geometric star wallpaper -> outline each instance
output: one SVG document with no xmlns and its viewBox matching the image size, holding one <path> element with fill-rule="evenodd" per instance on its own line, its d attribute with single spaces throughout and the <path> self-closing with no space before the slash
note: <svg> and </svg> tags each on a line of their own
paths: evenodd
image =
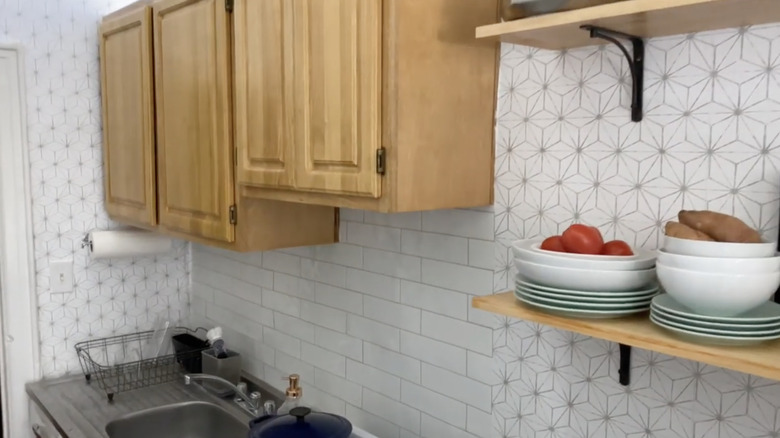
<svg viewBox="0 0 780 438">
<path fill-rule="evenodd" d="M 777 237 L 780 184 L 780 25 L 736 29 L 648 40 L 646 55 L 644 121 L 630 122 L 630 76 L 624 56 L 612 45 L 558 52 L 503 45 L 497 133 L 496 238 L 499 245 L 497 291 L 510 289 L 514 274 L 510 246 L 513 240 L 558 234 L 574 221 L 598 226 L 608 239 L 618 238 L 648 249 L 658 248 L 664 222 L 674 218 L 680 209 L 710 209 L 736 215 L 774 241 Z M 517 320 L 497 319 L 494 340 L 494 424 L 497 437 L 692 437 L 696 438 L 780 437 L 780 383 L 637 349 L 632 354 L 631 386 L 623 387 L 617 383 L 618 347 L 614 344 Z"/>
<path fill-rule="evenodd" d="M 100 92 L 97 30 L 100 17 L 131 2 L 111 0 L 0 0 L 0 43 L 20 44 L 23 48 L 27 98 L 27 115 L 33 209 L 35 261 L 42 370 L 46 377 L 81 371 L 73 346 L 79 341 L 152 328 L 157 313 L 169 314 L 171 319 L 177 320 L 189 313 L 189 245 L 178 241 L 172 253 L 163 257 L 93 261 L 80 245 L 85 233 L 93 230 L 113 229 L 119 226 L 107 217 L 103 204 L 103 184 Z M 73 259 L 75 290 L 65 294 L 51 294 L 49 288 L 49 261 L 59 259 Z"/>
</svg>

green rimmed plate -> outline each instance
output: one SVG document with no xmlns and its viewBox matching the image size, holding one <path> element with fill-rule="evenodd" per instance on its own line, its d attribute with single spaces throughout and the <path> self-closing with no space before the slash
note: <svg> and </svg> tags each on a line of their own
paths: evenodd
<svg viewBox="0 0 780 438">
<path fill-rule="evenodd" d="M 565 301 L 573 301 L 587 303 L 617 304 L 642 302 L 649 301 L 660 292 L 657 290 L 640 295 L 620 297 L 608 297 L 572 294 L 561 292 L 551 292 L 539 290 L 528 287 L 517 285 L 515 290 L 547 298 L 558 299 Z"/>
<path fill-rule="evenodd" d="M 735 329 L 723 328 L 712 328 L 697 326 L 692 322 L 662 313 L 657 308 L 651 307 L 651 315 L 657 319 L 676 327 L 698 333 L 739 337 L 752 337 L 775 336 L 780 336 L 780 326 L 770 329 L 758 329 L 750 330 L 749 326 Z"/>
<path fill-rule="evenodd" d="M 665 312 L 691 320 L 713 322 L 729 324 L 735 324 L 750 325 L 756 323 L 780 323 L 780 304 L 768 301 L 760 307 L 741 315 L 729 317 L 714 316 L 702 315 L 694 313 L 667 294 L 663 294 L 655 297 L 652 301 L 653 306 Z"/>
<path fill-rule="evenodd" d="M 737 336 L 731 336 L 708 334 L 696 332 L 686 328 L 681 328 L 667 321 L 659 319 L 655 315 L 651 314 L 650 319 L 653 323 L 678 335 L 682 339 L 694 343 L 729 346 L 746 346 L 758 344 L 773 340 L 780 339 L 780 335 L 770 336 L 741 337 Z"/>
<path fill-rule="evenodd" d="M 657 284 L 651 287 L 643 288 L 639 290 L 632 291 L 608 292 L 586 291 L 563 289 L 535 284 L 525 279 L 518 275 L 515 280 L 516 287 L 522 287 L 525 289 L 530 289 L 536 291 L 548 292 L 576 296 L 599 297 L 610 297 L 614 298 L 623 297 L 634 297 L 654 294 L 658 292 L 659 288 Z"/>
<path fill-rule="evenodd" d="M 585 301 L 581 299 L 551 298 L 529 291 L 518 289 L 516 293 L 522 296 L 533 299 L 541 303 L 573 309 L 604 310 L 623 310 L 642 306 L 648 308 L 650 304 L 652 297 L 647 298 L 643 300 L 631 302 L 603 303 Z"/>
<path fill-rule="evenodd" d="M 542 312 L 560 316 L 587 319 L 603 319 L 618 318 L 648 311 L 649 306 L 643 306 L 630 309 L 618 310 L 597 310 L 573 309 L 545 304 L 528 297 L 523 296 L 515 293 L 516 299 L 525 304 Z"/>
</svg>

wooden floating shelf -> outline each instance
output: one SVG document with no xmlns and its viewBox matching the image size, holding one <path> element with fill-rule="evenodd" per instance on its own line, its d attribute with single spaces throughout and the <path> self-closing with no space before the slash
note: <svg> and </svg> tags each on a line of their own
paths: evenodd
<svg viewBox="0 0 780 438">
<path fill-rule="evenodd" d="M 473 307 L 493 313 L 549 326 L 633 347 L 640 348 L 759 376 L 774 380 L 780 380 L 780 340 L 747 347 L 730 347 L 710 346 L 686 342 L 675 337 L 651 322 L 646 314 L 626 318 L 601 320 L 591 319 L 576 319 L 556 316 L 540 312 L 523 305 L 516 300 L 512 291 L 491 296 L 475 297 L 472 302 Z"/>
<path fill-rule="evenodd" d="M 657 37 L 760 24 L 780 22 L 780 1 L 776 0 L 628 0 L 621 2 L 531 17 L 523 19 L 478 27 L 476 31 L 477 38 L 497 38 L 505 42 L 555 50 L 603 44 L 600 40 L 591 39 L 589 33 L 580 29 L 581 25 L 591 25 L 645 38 Z"/>
</svg>

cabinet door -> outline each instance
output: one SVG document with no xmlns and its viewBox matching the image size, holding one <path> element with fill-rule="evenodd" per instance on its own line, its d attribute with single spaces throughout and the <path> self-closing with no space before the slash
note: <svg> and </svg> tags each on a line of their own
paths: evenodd
<svg viewBox="0 0 780 438">
<path fill-rule="evenodd" d="M 157 220 L 155 175 L 154 96 L 152 73 L 152 44 L 151 7 L 140 7 L 125 14 L 106 19 L 100 26 L 100 57 L 103 123 L 105 204 L 108 214 L 114 219 L 132 224 L 155 226 Z"/>
<path fill-rule="evenodd" d="M 293 177 L 292 119 L 292 4 L 292 0 L 237 0 L 234 13 L 235 51 L 236 142 L 238 156 L 238 184 L 265 187 L 292 187 Z"/>
<path fill-rule="evenodd" d="M 296 171 L 295 184 L 298 189 L 355 196 L 380 197 L 381 177 L 376 171 L 376 154 L 381 145 L 381 22 L 381 0 L 294 0 L 295 110 Z"/>
<path fill-rule="evenodd" d="M 234 201 L 234 192 L 231 123 L 229 22 L 224 0 L 162 0 L 154 3 L 154 35 L 157 124 L 157 153 L 159 197 L 159 220 L 162 227 L 209 239 L 230 242 L 234 240 L 234 228 L 231 224 L 229 210 Z"/>
</svg>

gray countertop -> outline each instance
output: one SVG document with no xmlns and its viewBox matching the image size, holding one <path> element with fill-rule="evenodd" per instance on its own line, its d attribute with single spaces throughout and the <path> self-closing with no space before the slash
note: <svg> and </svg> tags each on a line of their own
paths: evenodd
<svg viewBox="0 0 780 438">
<path fill-rule="evenodd" d="M 220 405 L 236 416 L 245 417 L 248 421 L 249 417 L 230 400 L 218 399 L 199 385 L 185 386 L 181 380 L 116 394 L 113 403 L 109 403 L 105 394 L 94 381 L 88 385 L 83 375 L 67 377 L 30 383 L 26 385 L 26 390 L 32 401 L 36 403 L 64 438 L 109 438 L 104 429 L 107 423 L 124 415 L 146 409 L 187 401 L 207 401 Z M 261 388 L 265 395 L 279 395 L 269 393 Z M 251 379 L 255 383 L 264 386 L 261 382 Z"/>
</svg>

